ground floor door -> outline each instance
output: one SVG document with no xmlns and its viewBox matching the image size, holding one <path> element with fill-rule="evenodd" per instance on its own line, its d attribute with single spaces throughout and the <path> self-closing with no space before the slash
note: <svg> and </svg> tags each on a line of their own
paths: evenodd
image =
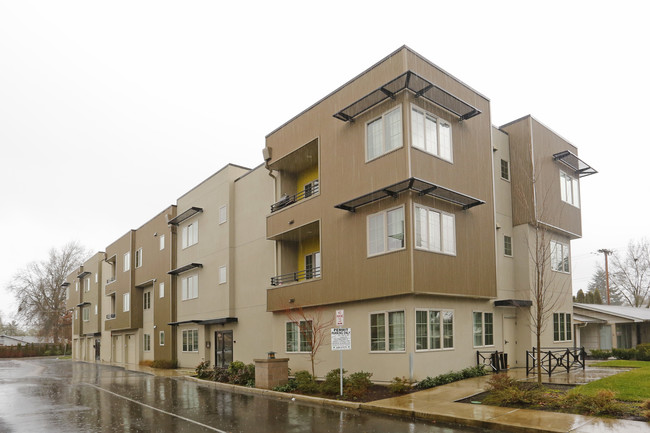
<svg viewBox="0 0 650 433">
<path fill-rule="evenodd" d="M 507 362 L 510 367 L 515 367 L 517 363 L 516 354 L 516 316 L 514 312 L 510 314 L 507 313 L 503 315 L 502 327 L 503 331 L 503 350 L 506 355 L 507 353 Z"/>
<path fill-rule="evenodd" d="M 233 360 L 233 333 L 232 329 L 227 331 L 215 331 L 215 365 L 218 367 L 227 367 Z"/>
<path fill-rule="evenodd" d="M 600 350 L 612 350 L 612 334 L 611 325 L 602 325 L 600 329 Z"/>
</svg>

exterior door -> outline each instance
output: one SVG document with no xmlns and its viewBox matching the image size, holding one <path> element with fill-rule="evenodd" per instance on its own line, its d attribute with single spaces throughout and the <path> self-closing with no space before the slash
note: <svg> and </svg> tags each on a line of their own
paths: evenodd
<svg viewBox="0 0 650 433">
<path fill-rule="evenodd" d="M 503 317 L 502 323 L 503 335 L 503 351 L 507 354 L 508 358 L 508 363 L 511 367 L 515 367 L 517 362 L 516 355 L 516 317 L 514 313 L 511 314 L 505 313 Z"/>
<path fill-rule="evenodd" d="M 227 331 L 215 331 L 215 365 L 218 367 L 228 367 L 233 360 L 233 333 L 232 329 Z"/>
</svg>

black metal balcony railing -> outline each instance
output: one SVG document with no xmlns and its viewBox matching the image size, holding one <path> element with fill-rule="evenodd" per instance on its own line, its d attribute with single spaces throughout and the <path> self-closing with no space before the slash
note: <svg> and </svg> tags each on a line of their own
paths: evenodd
<svg viewBox="0 0 650 433">
<path fill-rule="evenodd" d="M 107 314 L 106 316 L 106 320 L 110 320 L 115 318 L 116 317 L 115 313 L 110 313 L 112 314 Z"/>
<path fill-rule="evenodd" d="M 273 277 L 271 279 L 271 286 L 278 286 L 284 284 L 302 281 L 320 277 L 321 273 L 321 267 L 316 267 L 306 270 L 298 271 Z"/>
<path fill-rule="evenodd" d="M 477 366 L 482 365 L 488 367 L 492 371 L 498 373 L 503 370 L 508 370 L 508 358 L 507 353 L 496 351 L 477 351 Z"/>
<path fill-rule="evenodd" d="M 319 192 L 319 184 L 317 181 L 312 183 L 307 187 L 301 191 L 296 194 L 292 195 L 286 195 L 282 197 L 279 201 L 271 205 L 271 211 L 272 213 L 285 207 L 309 197 Z"/>
</svg>

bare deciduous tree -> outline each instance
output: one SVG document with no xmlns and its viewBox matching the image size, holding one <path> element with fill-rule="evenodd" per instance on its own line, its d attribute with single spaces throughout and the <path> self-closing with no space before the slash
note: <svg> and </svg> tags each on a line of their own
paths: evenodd
<svg viewBox="0 0 650 433">
<path fill-rule="evenodd" d="M 635 307 L 650 307 L 650 245 L 647 239 L 644 238 L 638 241 L 630 241 L 624 255 L 617 252 L 611 255 L 610 276 L 610 290 L 621 299 L 623 303 Z"/>
<path fill-rule="evenodd" d="M 70 315 L 66 308 L 65 289 L 62 285 L 67 277 L 75 268 L 79 267 L 89 255 L 88 251 L 76 242 L 71 242 L 59 249 L 55 248 L 50 249 L 48 259 L 40 262 L 33 262 L 14 276 L 8 287 L 19 302 L 17 317 L 38 330 L 39 335 L 53 338 L 55 342 L 59 342 L 61 338 L 65 336 L 65 326 L 69 327 L 70 321 Z"/>
<path fill-rule="evenodd" d="M 285 312 L 290 321 L 298 326 L 301 341 L 305 345 L 304 347 L 309 354 L 311 365 L 312 374 L 315 378 L 315 365 L 318 352 L 330 334 L 330 329 L 334 322 L 334 317 L 326 318 L 322 309 L 318 308 L 314 308 L 307 312 L 301 307 L 291 309 L 287 308 Z"/>
</svg>

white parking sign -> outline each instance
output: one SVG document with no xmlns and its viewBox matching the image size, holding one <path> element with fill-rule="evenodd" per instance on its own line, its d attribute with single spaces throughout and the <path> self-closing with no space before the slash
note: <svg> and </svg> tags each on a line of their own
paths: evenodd
<svg viewBox="0 0 650 433">
<path fill-rule="evenodd" d="M 340 350 L 351 350 L 351 328 L 331 328 L 331 347 L 333 351 Z"/>
</svg>

